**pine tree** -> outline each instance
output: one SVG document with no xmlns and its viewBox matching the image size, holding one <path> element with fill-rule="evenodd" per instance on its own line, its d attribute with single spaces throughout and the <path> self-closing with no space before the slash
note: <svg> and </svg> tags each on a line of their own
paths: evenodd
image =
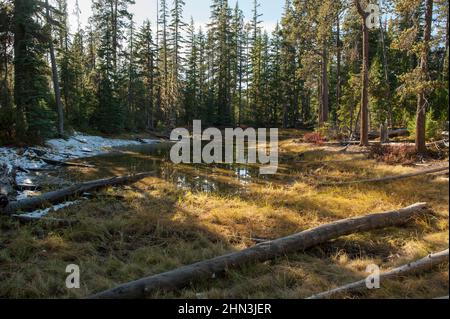
<svg viewBox="0 0 450 319">
<path fill-rule="evenodd" d="M 169 16 L 167 1 L 165 0 L 160 0 L 159 10 L 158 25 L 158 80 L 159 85 L 158 92 L 158 103 L 161 110 L 164 113 L 163 120 L 166 124 L 170 124 L 171 114 L 172 111 L 169 81 L 170 79 L 169 67 L 170 69 L 169 60 L 170 51 L 169 42 L 168 24 Z"/>
<path fill-rule="evenodd" d="M 244 27 L 245 27 L 244 20 L 244 16 L 242 11 L 239 7 L 238 3 L 236 3 L 233 16 L 231 29 L 232 35 L 232 48 L 231 52 L 232 78 L 232 112 L 231 110 L 233 124 L 241 124 L 243 119 L 242 117 L 243 109 L 243 97 L 245 74 L 245 47 L 246 43 Z M 236 113 L 238 114 L 236 118 Z"/>
<path fill-rule="evenodd" d="M 143 100 L 143 105 L 145 105 L 145 128 L 154 130 L 155 100 L 156 62 L 156 53 L 157 49 L 153 41 L 151 25 L 150 21 L 146 20 L 143 24 L 137 36 L 136 50 L 138 70 L 139 77 L 144 87 Z"/>
<path fill-rule="evenodd" d="M 12 142 L 15 137 L 14 127 L 15 119 L 15 111 L 13 107 L 12 86 L 12 73 L 13 49 L 13 5 L 12 1 L 5 1 L 0 4 L 0 142 Z"/>
<path fill-rule="evenodd" d="M 14 99 L 17 109 L 17 132 L 19 139 L 24 140 L 28 139 L 37 141 L 50 136 L 54 133 L 54 119 L 50 105 L 50 94 L 46 76 L 49 74 L 48 67 L 44 58 L 49 42 L 48 34 L 40 23 L 33 17 L 42 13 L 42 8 L 39 3 L 33 0 L 16 0 L 14 4 L 14 17 L 13 21 L 14 35 Z"/>
<path fill-rule="evenodd" d="M 195 33 L 195 27 L 193 19 L 191 19 L 191 22 L 188 28 L 187 51 L 186 80 L 185 88 L 184 93 L 184 119 L 185 123 L 190 123 L 199 117 L 196 116 L 200 115 L 199 105 L 202 103 L 199 100 L 199 80 L 200 76 L 199 67 L 199 52 L 197 36 Z"/>
<path fill-rule="evenodd" d="M 121 131 L 124 125 L 124 108 L 120 102 L 119 90 L 121 78 L 119 72 L 119 59 L 123 54 L 123 42 L 125 35 L 131 16 L 127 9 L 130 4 L 134 4 L 134 0 L 93 0 L 93 7 L 94 14 L 93 19 L 99 33 L 99 42 L 97 51 L 98 57 L 98 88 L 97 92 L 98 102 L 98 108 L 96 116 L 96 121 L 99 129 L 107 133 L 111 133 Z"/>
<path fill-rule="evenodd" d="M 182 57 L 181 50 L 184 43 L 183 33 L 186 25 L 183 21 L 183 8 L 185 4 L 183 0 L 173 0 L 173 8 L 171 11 L 171 22 L 169 28 L 171 35 L 170 44 L 171 56 L 170 87 L 170 98 L 171 102 L 170 115 L 170 126 L 175 127 L 181 108 L 181 95 L 182 87 L 181 83 L 182 63 Z"/>
</svg>

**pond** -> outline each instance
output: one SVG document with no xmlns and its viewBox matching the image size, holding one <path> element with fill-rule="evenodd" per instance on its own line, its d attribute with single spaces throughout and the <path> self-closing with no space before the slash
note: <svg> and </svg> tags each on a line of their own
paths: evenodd
<svg viewBox="0 0 450 319">
<path fill-rule="evenodd" d="M 206 192 L 235 193 L 246 192 L 252 183 L 267 184 L 285 182 L 279 174 L 273 175 L 260 175 L 259 166 L 252 164 L 173 164 L 170 158 L 171 143 L 165 142 L 157 144 L 147 144 L 117 148 L 111 153 L 81 160 L 95 166 L 95 168 L 89 169 L 72 167 L 64 168 L 57 172 L 59 176 L 74 182 L 145 172 L 155 172 L 155 176 L 175 184 L 180 188 L 187 189 L 197 192 Z"/>
</svg>

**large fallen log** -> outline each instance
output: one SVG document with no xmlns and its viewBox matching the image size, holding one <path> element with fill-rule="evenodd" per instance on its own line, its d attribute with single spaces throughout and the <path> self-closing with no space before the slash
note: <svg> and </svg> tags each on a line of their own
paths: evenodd
<svg viewBox="0 0 450 319">
<path fill-rule="evenodd" d="M 122 185 L 136 182 L 140 180 L 153 175 L 152 171 L 147 173 L 142 173 L 134 175 L 110 178 L 111 179 L 103 179 L 86 182 L 78 184 L 59 190 L 47 193 L 40 196 L 34 197 L 12 202 L 2 209 L 0 207 L 0 213 L 11 215 L 18 211 L 27 211 L 39 208 L 46 204 L 53 204 L 61 202 L 70 197 L 75 196 L 79 196 L 84 193 L 92 191 L 111 186 Z"/>
<path fill-rule="evenodd" d="M 79 163 L 69 162 L 65 162 L 51 159 L 40 157 L 36 157 L 40 160 L 50 165 L 58 166 L 71 167 L 91 168 L 95 167 L 94 165 Z"/>
<path fill-rule="evenodd" d="M 426 270 L 443 263 L 448 262 L 449 256 L 449 251 L 448 249 L 439 253 L 430 255 L 424 258 L 419 260 L 402 266 L 394 269 L 390 271 L 380 274 L 380 282 L 389 279 L 403 275 L 408 275 L 417 272 Z M 330 298 L 336 295 L 341 294 L 353 292 L 363 289 L 367 289 L 366 283 L 365 279 L 359 281 L 342 286 L 335 289 L 331 290 L 309 297 L 308 299 L 325 299 Z"/>
<path fill-rule="evenodd" d="M 427 208 L 427 203 L 419 203 L 403 209 L 342 220 L 321 226 L 286 237 L 271 241 L 262 243 L 244 250 L 197 263 L 121 285 L 115 288 L 91 296 L 91 298 L 108 299 L 132 299 L 143 298 L 157 291 L 167 291 L 184 288 L 193 282 L 215 277 L 230 268 L 242 266 L 251 263 L 262 262 L 292 253 L 304 250 L 342 236 L 388 227 L 404 225 Z"/>
<path fill-rule="evenodd" d="M 351 181 L 341 182 L 331 182 L 319 183 L 318 187 L 319 186 L 342 186 L 358 184 L 364 184 L 371 183 L 384 182 L 405 179 L 425 175 L 436 173 L 444 172 L 449 170 L 449 166 L 443 167 L 426 170 L 424 170 L 417 172 L 399 175 L 394 176 L 390 176 L 379 178 L 367 179 Z"/>
</svg>

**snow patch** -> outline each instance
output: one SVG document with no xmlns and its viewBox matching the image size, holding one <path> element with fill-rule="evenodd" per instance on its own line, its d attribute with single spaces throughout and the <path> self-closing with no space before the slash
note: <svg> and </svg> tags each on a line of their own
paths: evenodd
<svg viewBox="0 0 450 319">
<path fill-rule="evenodd" d="M 28 217 L 32 219 L 39 219 L 49 214 L 49 213 L 58 211 L 67 207 L 75 205 L 80 203 L 82 201 L 80 200 L 76 200 L 78 201 L 74 201 L 66 202 L 61 204 L 55 205 L 49 208 L 41 210 L 37 210 L 33 212 L 25 214 L 21 214 L 17 216 L 19 216 Z"/>
<path fill-rule="evenodd" d="M 22 150 L 14 148 L 0 147 L 0 166 L 6 164 L 9 170 L 15 167 L 23 169 L 17 172 L 16 181 L 18 184 L 29 185 L 33 185 L 33 178 L 26 170 L 40 169 L 48 166 L 45 162 L 37 158 L 36 155 L 43 154 L 39 156 L 52 160 L 61 161 L 67 161 L 75 159 L 86 158 L 104 154 L 111 152 L 113 148 L 136 145 L 142 145 L 140 141 L 130 140 L 112 139 L 95 136 L 84 135 L 80 133 L 76 133 L 68 139 L 54 139 L 46 141 L 46 147 L 33 147 Z M 22 192 L 18 194 L 17 199 L 23 199 L 33 194 L 29 192 Z M 148 144 L 155 144 L 160 141 L 147 139 L 144 142 Z"/>
</svg>

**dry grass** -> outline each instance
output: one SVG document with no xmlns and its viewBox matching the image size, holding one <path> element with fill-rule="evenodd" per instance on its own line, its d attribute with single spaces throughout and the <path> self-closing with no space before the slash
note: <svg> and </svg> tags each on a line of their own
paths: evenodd
<svg viewBox="0 0 450 319">
<path fill-rule="evenodd" d="M 412 168 L 385 165 L 362 159 L 360 155 L 340 154 L 294 142 L 294 130 L 283 133 L 290 137 L 281 144 L 283 150 L 279 176 L 271 183 L 249 183 L 248 191 L 235 194 L 197 193 L 179 189 L 162 179 L 149 178 L 129 187 L 107 190 L 112 194 L 125 195 L 125 200 L 106 198 L 88 201 L 54 214 L 57 217 L 68 217 L 80 220 L 80 224 L 68 229 L 53 228 L 42 224 L 22 225 L 5 218 L 0 218 L 0 297 L 15 298 L 78 298 L 138 278 L 255 245 L 254 238 L 276 238 L 304 230 L 334 220 L 397 208 L 424 201 L 430 202 L 433 213 L 404 228 L 383 230 L 345 237 L 309 250 L 264 263 L 229 271 L 222 277 L 197 284 L 182 291 L 154 295 L 163 298 L 302 298 L 364 277 L 367 264 L 376 263 L 386 270 L 447 248 L 449 244 L 448 205 L 449 180 L 442 177 L 423 176 L 381 185 L 359 185 L 344 187 L 316 188 L 317 182 L 327 180 L 346 180 L 410 172 Z M 448 295 L 449 284 L 447 264 L 428 272 L 382 283 L 382 289 L 338 298 L 430 298 Z M 65 267 L 73 262 L 81 267 L 81 290 L 67 290 L 65 286 Z M 216 170 L 209 178 L 231 183 L 231 187 L 237 187 L 227 171 Z M 303 161 L 330 160 L 326 163 L 307 163 Z M 296 158 L 300 152 L 305 155 L 296 164 Z"/>
</svg>

